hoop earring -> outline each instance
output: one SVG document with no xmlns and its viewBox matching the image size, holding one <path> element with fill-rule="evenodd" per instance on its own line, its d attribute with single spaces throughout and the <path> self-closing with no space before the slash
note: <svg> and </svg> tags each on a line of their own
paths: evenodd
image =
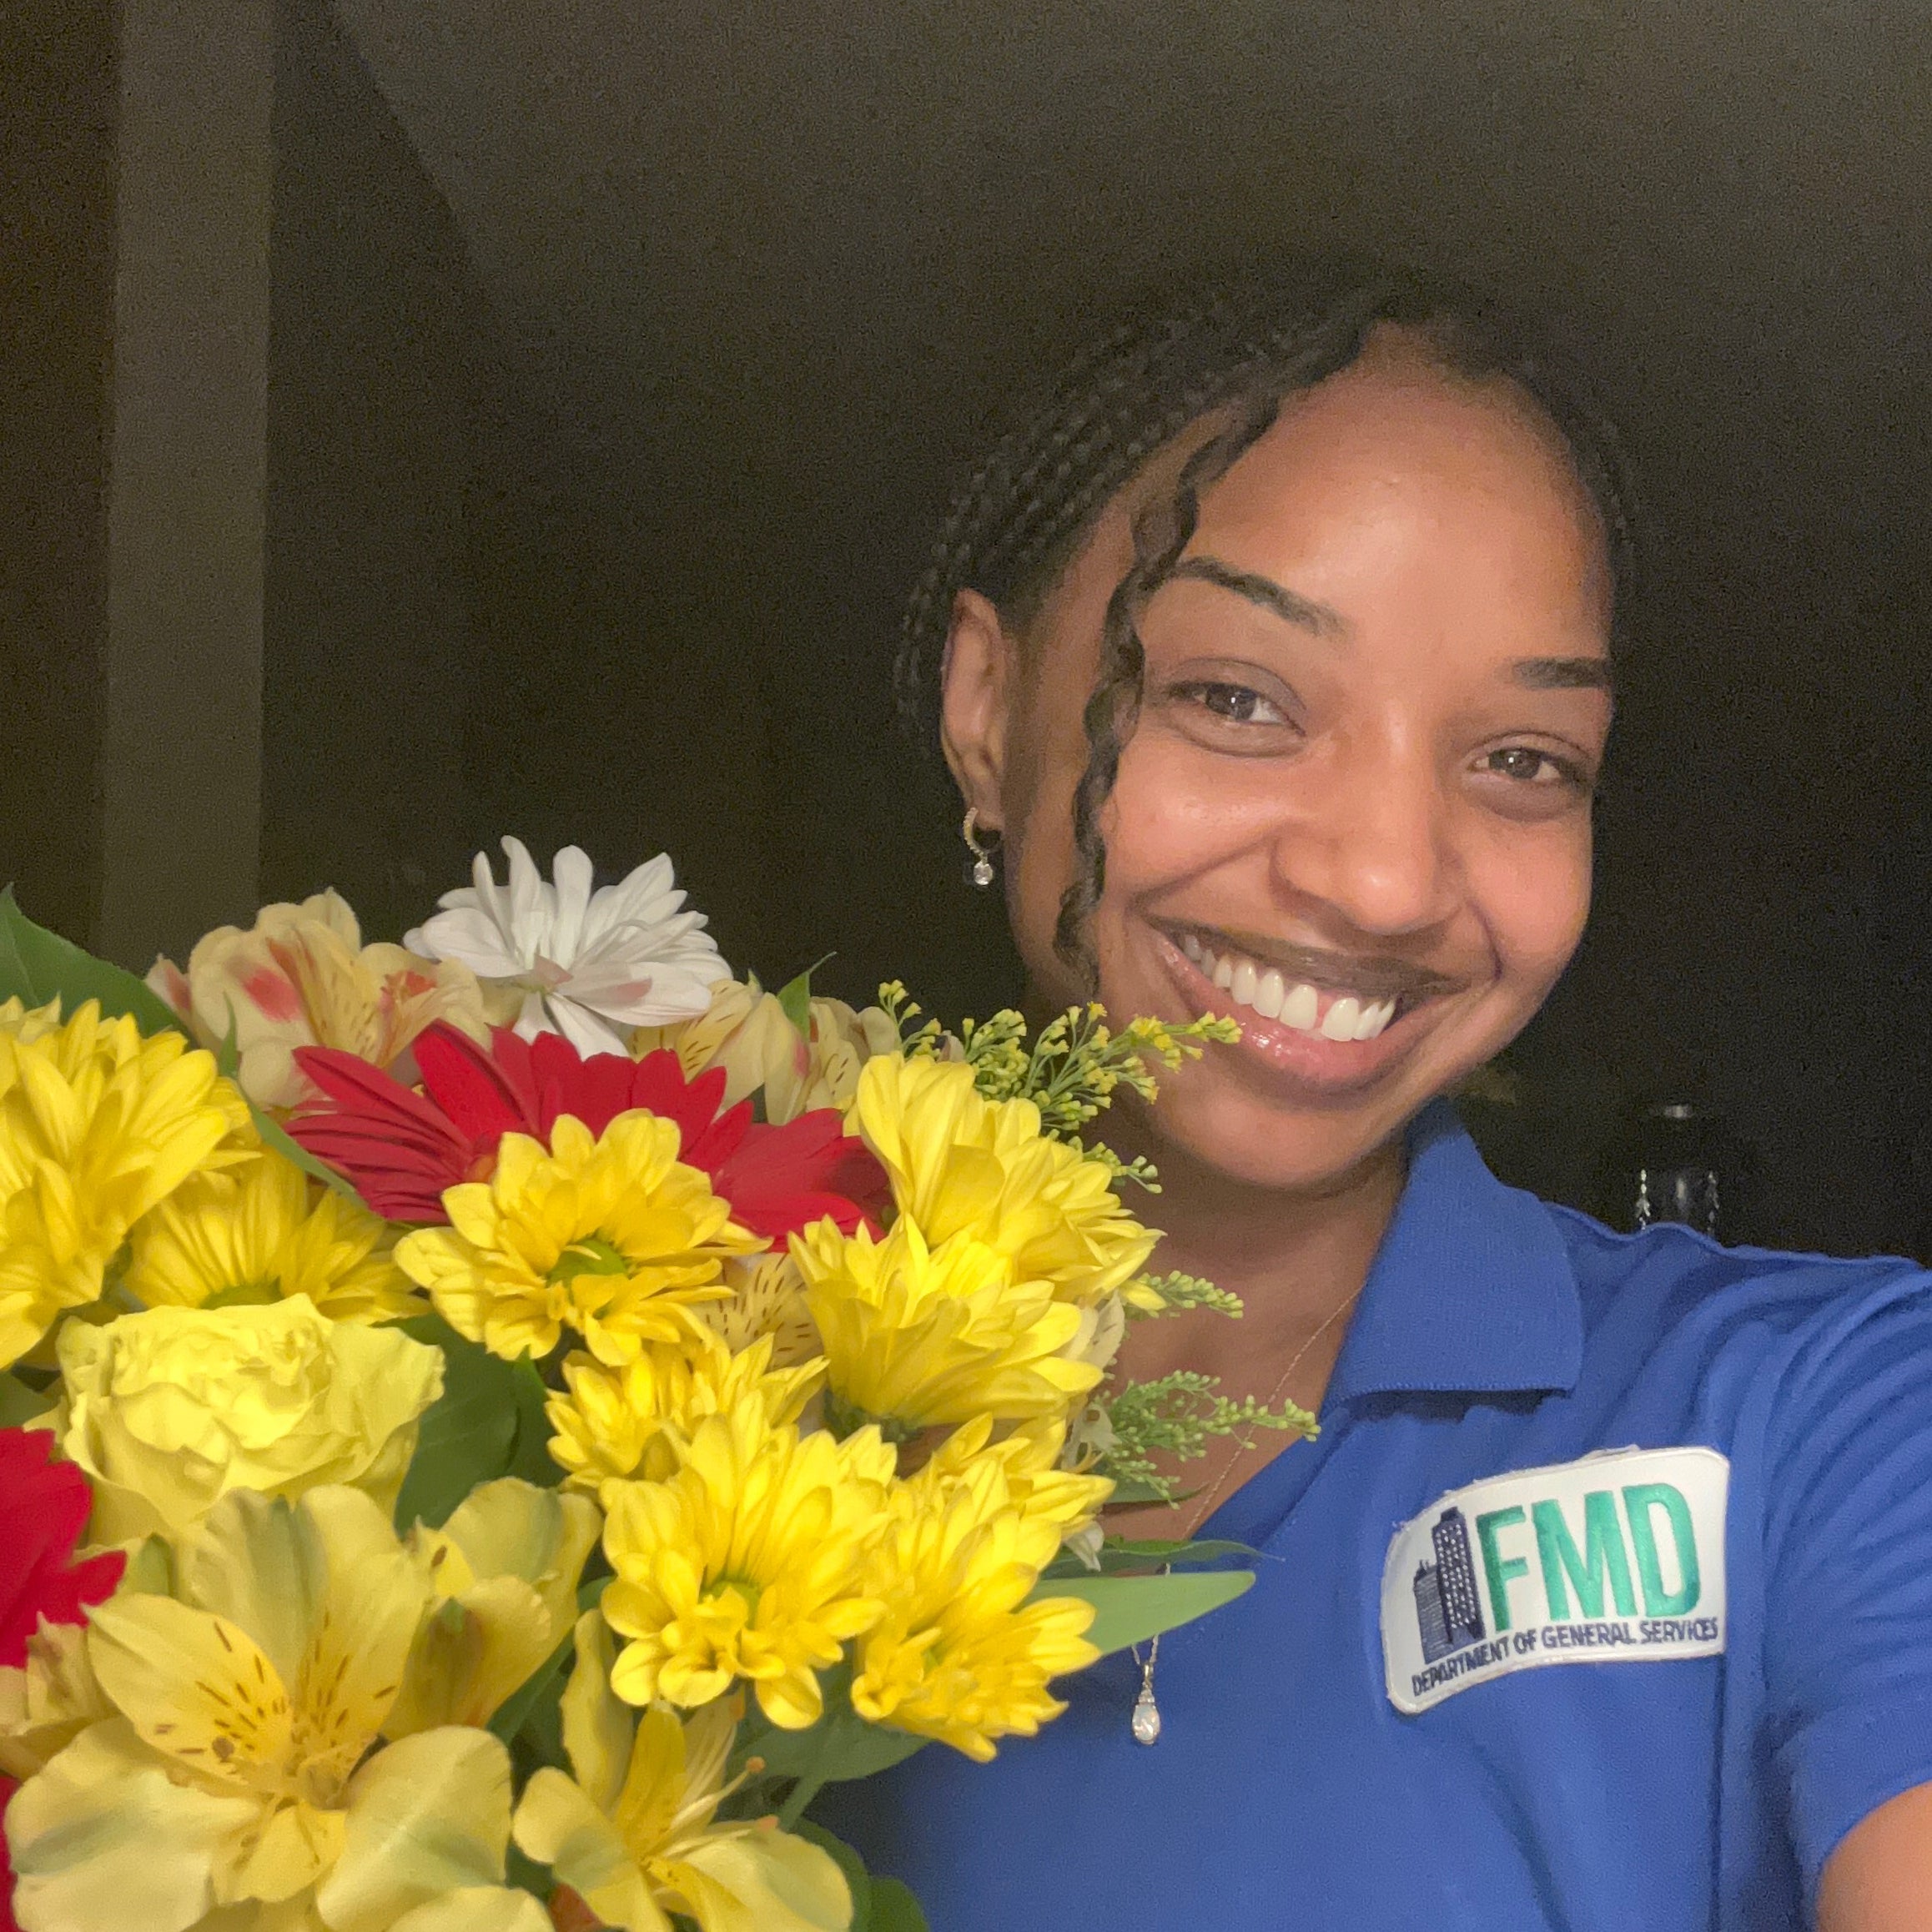
<svg viewBox="0 0 1932 1932">
<path fill-rule="evenodd" d="M 980 838 L 977 808 L 968 808 L 962 825 L 962 838 L 974 857 L 969 875 L 974 884 L 982 889 L 991 887 L 995 876 L 994 854 L 999 850 L 1002 835 L 996 828 L 992 831 L 993 845 L 986 845 Z"/>
</svg>

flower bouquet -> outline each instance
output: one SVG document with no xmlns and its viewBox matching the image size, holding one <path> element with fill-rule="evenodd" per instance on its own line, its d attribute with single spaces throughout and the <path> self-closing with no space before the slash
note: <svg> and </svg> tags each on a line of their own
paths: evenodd
<svg viewBox="0 0 1932 1932">
<path fill-rule="evenodd" d="M 1148 1271 L 1156 1240 L 1122 1198 L 1155 1177 L 1082 1138 L 1106 1100 L 1224 1032 L 1065 1014 L 1032 1036 L 1015 1014 L 946 1034 L 893 985 L 871 1009 L 732 978 L 661 858 L 601 891 L 581 852 L 561 853 L 551 880 L 509 839 L 507 884 L 487 863 L 402 945 L 368 944 L 335 893 L 271 908 L 139 981 L 37 928 L 0 896 L 0 1784 L 10 1873 L 0 1869 L 0 1915 L 33 1932 L 889 1932 L 923 1924 L 915 1901 L 809 1820 L 812 1797 L 934 1743 L 983 1759 L 1059 1713 L 1051 1680 L 1230 1599 L 1250 1578 L 1185 1565 L 1213 1552 L 1105 1538 L 1102 1505 L 1174 1494 L 1153 1458 L 1236 1427 L 1304 1424 L 1228 1402 L 1198 1377 L 1124 1388 L 1107 1373 L 1127 1321 L 1188 1308 L 1237 1311 L 1205 1283 Z"/>
</svg>

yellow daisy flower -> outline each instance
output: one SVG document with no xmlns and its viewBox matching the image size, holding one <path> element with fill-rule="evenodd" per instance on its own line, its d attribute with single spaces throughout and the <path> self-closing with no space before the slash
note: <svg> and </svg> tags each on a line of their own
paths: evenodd
<svg viewBox="0 0 1932 1932">
<path fill-rule="evenodd" d="M 465 1892 L 470 1910 L 435 1919 L 441 1926 L 532 1924 L 501 1892 L 511 1809 L 511 1763 L 504 1746 L 485 1731 L 449 1726 L 378 1748 L 430 1589 L 377 1505 L 356 1491 L 325 1487 L 294 1505 L 241 1492 L 225 1499 L 182 1556 L 178 1597 L 124 1593 L 93 1612 L 88 1651 L 99 1687 L 119 1715 L 90 1727 L 14 1794 L 7 1817 L 23 1919 L 45 1925 L 122 1924 L 129 1898 L 140 1899 L 143 1932 L 182 1932 L 223 1907 L 281 1907 L 288 1922 L 394 1928 L 433 1900 Z"/>
<path fill-rule="evenodd" d="M 713 1193 L 705 1174 L 679 1161 L 680 1135 L 676 1123 L 639 1110 L 617 1116 L 598 1138 L 572 1115 L 557 1119 L 549 1149 L 525 1135 L 505 1135 L 491 1180 L 451 1187 L 443 1197 L 452 1226 L 416 1230 L 398 1243 L 395 1259 L 407 1275 L 430 1291 L 437 1311 L 462 1334 L 506 1359 L 549 1355 L 568 1327 L 582 1335 L 596 1357 L 616 1365 L 632 1359 L 647 1341 L 676 1342 L 687 1331 L 684 1306 L 725 1296 L 719 1277 L 723 1260 L 761 1248 L 761 1240 L 731 1220 L 729 1205 Z"/>
<path fill-rule="evenodd" d="M 1082 1635 L 1093 1618 L 1092 1605 L 1074 1597 L 1028 1602 L 1041 1571 L 1061 1547 L 1063 1507 L 1091 1514 L 1111 1486 L 1094 1479 L 1066 1477 L 1058 1488 L 1029 1489 L 1027 1464 L 1050 1439 L 1044 1436 L 1019 1455 L 1008 1456 L 1002 1446 L 938 1457 L 893 1491 L 891 1527 L 878 1547 L 875 1586 L 888 1605 L 883 1619 L 861 1640 L 851 1694 L 853 1709 L 866 1719 L 943 1741 L 982 1762 L 995 1755 L 994 1738 L 1033 1733 L 1065 1708 L 1047 1688 L 1051 1678 L 1086 1667 L 1099 1655 Z"/>
<path fill-rule="evenodd" d="M 1099 1381 L 1102 1370 L 1071 1355 L 1084 1331 L 1086 1311 L 1056 1297 L 1049 1280 L 1015 1279 L 1009 1259 L 968 1231 L 929 1246 L 921 1227 L 908 1214 L 876 1242 L 863 1227 L 846 1237 L 828 1220 L 792 1238 L 792 1251 L 806 1280 L 808 1305 L 825 1351 L 830 1416 L 873 1418 L 900 1440 L 929 1426 L 962 1423 L 980 1415 L 1005 1420 L 1060 1415 Z"/>
<path fill-rule="evenodd" d="M 513 1830 L 519 1848 L 577 1893 L 601 1924 L 631 1932 L 671 1932 L 671 1912 L 694 1919 L 701 1932 L 844 1932 L 853 1911 L 849 1889 L 838 1864 L 822 1849 L 762 1820 L 717 1821 L 717 1809 L 736 1786 L 725 1775 L 741 1708 L 738 1698 L 717 1700 L 684 1722 L 661 1706 L 635 1717 L 610 1690 L 611 1643 L 601 1617 L 591 1611 L 576 1626 L 576 1663 L 562 1700 L 562 1732 L 573 1774 L 546 1767 L 533 1774 L 516 1811 Z"/>
<path fill-rule="evenodd" d="M 708 1330 L 697 1329 L 682 1343 L 650 1345 L 622 1366 L 609 1366 L 576 1352 L 562 1366 L 568 1392 L 550 1397 L 546 1410 L 553 1433 L 549 1446 L 553 1459 L 566 1471 L 566 1486 L 596 1493 L 611 1477 L 663 1481 L 676 1472 L 682 1447 L 705 1416 L 732 1410 L 747 1396 L 763 1401 L 772 1426 L 796 1421 L 823 1378 L 823 1361 L 777 1371 L 771 1367 L 774 1341 L 768 1336 L 735 1355 Z"/>
<path fill-rule="evenodd" d="M 754 1395 L 697 1426 L 678 1472 L 666 1482 L 611 1482 L 605 1486 L 606 1551 L 618 1575 L 601 1599 L 605 1618 L 630 1641 L 616 1663 L 612 1687 L 626 1703 L 641 1705 L 658 1698 L 687 1708 L 709 1703 L 740 1680 L 752 1683 L 766 1717 L 787 1729 L 808 1727 L 824 1708 L 817 1673 L 839 1661 L 844 1643 L 875 1623 L 883 1607 L 864 1580 L 870 1542 L 880 1530 L 895 1452 L 869 1428 L 838 1443 L 829 1433 L 772 1426 L 763 1400 Z"/>
<path fill-rule="evenodd" d="M 375 1324 L 425 1312 L 425 1304 L 394 1262 L 386 1224 L 335 1192 L 311 1182 L 293 1163 L 265 1149 L 257 1156 L 227 1170 L 196 1175 L 135 1229 L 125 1287 L 146 1306 L 214 1306 L 267 1303 L 305 1293 L 320 1312 L 335 1321 Z"/>
<path fill-rule="evenodd" d="M 1114 1191 L 1109 1169 L 1043 1133 L 1039 1108 L 1030 1100 L 988 1101 L 979 1094 L 971 1065 L 887 1054 L 868 1059 L 859 1078 L 853 1117 L 867 1144 L 888 1169 L 900 1213 L 912 1216 L 935 1249 L 962 1234 L 991 1247 L 1009 1261 L 1016 1280 L 1046 1280 L 1059 1300 L 1089 1307 L 1132 1280 L 1150 1255 L 1158 1237 L 1129 1214 Z"/>
<path fill-rule="evenodd" d="M 242 1158 L 239 1147 L 222 1150 L 224 1140 L 249 1134 L 246 1103 L 217 1073 L 214 1058 L 173 1032 L 143 1039 L 131 1017 L 106 1021 L 91 1000 L 62 1024 L 57 1004 L 30 1012 L 12 999 L 0 1008 L 0 1368 L 9 1366 L 35 1346 L 61 1312 L 98 1299 L 107 1268 L 136 1223 L 204 1165 Z"/>
</svg>

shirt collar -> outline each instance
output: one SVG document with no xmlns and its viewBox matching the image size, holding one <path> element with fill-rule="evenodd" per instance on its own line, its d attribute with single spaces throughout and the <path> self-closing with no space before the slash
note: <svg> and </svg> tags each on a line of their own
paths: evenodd
<svg viewBox="0 0 1932 1932">
<path fill-rule="evenodd" d="M 1582 1366 L 1582 1323 L 1579 1293 L 1566 1249 L 1547 1210 L 1533 1195 L 1505 1186 L 1492 1175 L 1448 1102 L 1427 1108 L 1410 1129 L 1407 1182 L 1371 1267 L 1331 1386 L 1331 1396 L 1341 1399 L 1378 1392 L 1569 1391 Z"/>
</svg>

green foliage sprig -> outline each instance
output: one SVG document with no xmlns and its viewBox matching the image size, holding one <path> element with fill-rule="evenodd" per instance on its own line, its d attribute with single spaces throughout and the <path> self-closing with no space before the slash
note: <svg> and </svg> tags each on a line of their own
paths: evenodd
<svg viewBox="0 0 1932 1932">
<path fill-rule="evenodd" d="M 1109 1166 L 1116 1179 L 1158 1191 L 1156 1170 L 1140 1155 L 1124 1161 L 1104 1145 L 1085 1142 L 1082 1134 L 1123 1086 L 1150 1100 L 1157 1091 L 1157 1071 L 1173 1071 L 1202 1053 L 1205 1042 L 1231 1043 L 1240 1039 L 1239 1024 L 1225 1016 L 1208 1015 L 1177 1027 L 1155 1019 L 1136 1019 L 1116 1033 L 1106 1024 L 1104 1009 L 1098 1002 L 1069 1008 L 1031 1034 L 1023 1014 L 1004 1009 L 983 1022 L 965 1020 L 955 1040 L 929 1019 L 914 1027 L 921 1011 L 898 982 L 881 986 L 878 1003 L 898 1027 L 904 1050 L 912 1054 L 959 1058 L 973 1068 L 978 1091 L 989 1100 L 1029 1099 L 1039 1110 L 1043 1131 Z"/>
<path fill-rule="evenodd" d="M 1149 1381 L 1126 1384 L 1103 1400 L 1112 1439 L 1095 1472 L 1110 1477 L 1128 1496 L 1172 1505 L 1184 1493 L 1173 1477 L 1160 1473 L 1155 1459 L 1160 1455 L 1183 1464 L 1204 1455 L 1210 1441 L 1242 1431 L 1275 1431 L 1311 1439 L 1319 1432 L 1316 1416 L 1289 1401 L 1271 1410 L 1249 1396 L 1235 1400 L 1220 1393 L 1217 1377 L 1185 1369 Z"/>
</svg>

